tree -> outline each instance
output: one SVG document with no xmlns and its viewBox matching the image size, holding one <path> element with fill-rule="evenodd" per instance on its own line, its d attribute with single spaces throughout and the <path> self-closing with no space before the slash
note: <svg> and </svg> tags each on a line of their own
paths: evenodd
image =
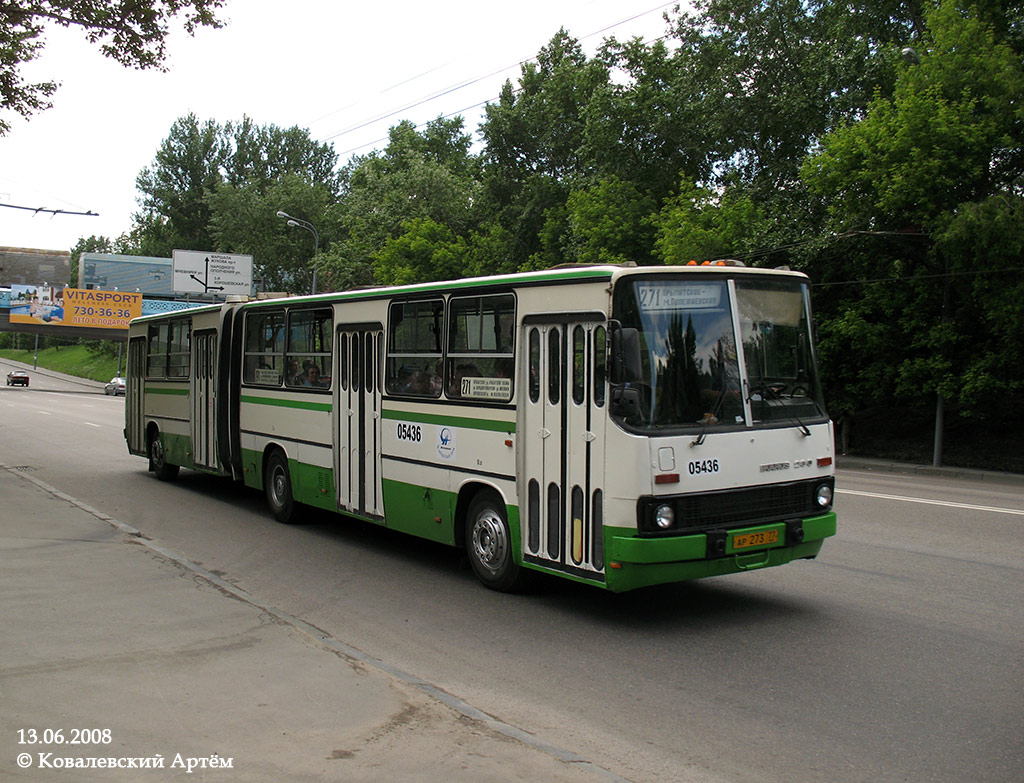
<svg viewBox="0 0 1024 783">
<path fill-rule="evenodd" d="M 168 257 L 175 248 L 253 254 L 257 277 L 268 290 L 309 291 L 314 251 L 313 239 L 306 233 L 295 234 L 276 214 L 279 209 L 316 224 L 321 232 L 323 248 L 337 234 L 327 216 L 328 208 L 337 202 L 342 186 L 342 175 L 336 170 L 337 156 L 331 145 L 313 141 L 306 130 L 295 127 L 285 129 L 274 125 L 258 126 L 248 117 L 222 125 L 210 120 L 201 123 L 193 113 L 178 119 L 158 150 L 153 163 L 142 171 L 137 180 L 142 211 L 135 215 L 132 242 L 140 254 Z"/>
<path fill-rule="evenodd" d="M 259 126 L 247 115 L 239 122 L 228 122 L 222 131 L 232 152 L 224 174 L 226 184 L 238 187 L 248 185 L 266 186 L 286 174 L 298 174 L 308 182 L 322 184 L 336 199 L 341 187 L 341 174 L 336 170 L 338 159 L 332 145 L 318 142 L 311 138 L 308 130 L 295 126 L 286 129 L 272 124 Z"/>
<path fill-rule="evenodd" d="M 993 8 L 964 7 L 954 0 L 944 0 L 927 11 L 917 61 L 902 68 L 891 96 L 877 95 L 863 116 L 823 137 L 820 150 L 804 163 L 802 173 L 810 188 L 827 206 L 830 228 L 837 233 L 854 231 L 860 236 L 904 237 L 881 259 L 888 270 L 874 270 L 864 279 L 892 278 L 889 285 L 860 284 L 840 300 L 822 324 L 824 354 L 831 336 L 841 336 L 847 345 L 878 344 L 877 322 L 890 326 L 882 351 L 859 368 L 880 379 L 876 387 L 891 390 L 894 399 L 918 406 L 929 397 L 936 400 L 936 462 L 941 461 L 941 422 L 946 401 L 955 404 L 963 415 L 985 416 L 994 401 L 1021 387 L 1018 369 L 1024 361 L 1021 343 L 1006 326 L 1019 322 L 1019 270 L 1020 193 L 1024 175 L 1024 111 L 1018 97 L 1024 93 L 1024 72 L 1018 51 L 999 34 L 1006 26 L 991 22 Z M 849 279 L 857 280 L 856 267 L 845 259 Z M 853 318 L 856 311 L 872 317 Z"/>
<path fill-rule="evenodd" d="M 716 144 L 715 170 L 721 178 L 736 173 L 744 184 L 758 186 L 761 195 L 795 181 L 801 160 L 817 139 L 863 109 L 877 91 L 886 96 L 891 92 L 899 48 L 912 38 L 918 26 L 919 0 L 819 0 L 809 3 L 798 0 L 697 0 L 694 13 L 679 16 L 675 30 L 680 46 L 675 58 L 675 67 L 693 83 L 688 91 L 708 143 Z"/>
<path fill-rule="evenodd" d="M 374 254 L 373 267 L 377 282 L 384 285 L 400 285 L 457 278 L 461 276 L 466 265 L 467 248 L 464 240 L 457 237 L 450 228 L 427 218 L 418 218 L 404 224 L 402 234 L 388 240 L 384 246 Z"/>
<path fill-rule="evenodd" d="M 710 176 L 717 143 L 706 126 L 709 118 L 704 115 L 699 93 L 700 87 L 677 54 L 671 53 L 663 40 L 647 46 L 639 38 L 622 43 L 612 39 L 605 43 L 598 55 L 608 72 L 616 75 L 596 90 L 586 109 L 585 157 L 598 178 L 613 176 L 629 182 L 658 202 L 672 194 L 682 173 L 689 180 L 704 181 Z"/>
<path fill-rule="evenodd" d="M 169 257 L 173 249 L 206 250 L 215 249 L 210 228 L 211 211 L 207 199 L 222 181 L 229 160 L 230 150 L 221 127 L 211 119 L 202 123 L 191 113 L 175 121 L 168 136 L 161 144 L 153 163 L 141 171 L 136 182 L 143 211 L 135 216 L 136 235 L 142 255 Z"/>
<path fill-rule="evenodd" d="M 744 255 L 755 243 L 754 239 L 764 219 L 754 202 L 741 187 L 727 189 L 721 194 L 683 182 L 677 195 L 667 201 L 659 214 L 650 221 L 657 230 L 657 238 L 654 243 L 657 256 L 666 264 L 684 264 L 691 260 L 703 261 Z"/>
<path fill-rule="evenodd" d="M 600 61 L 586 59 L 579 42 L 562 29 L 538 53 L 536 61 L 522 65 L 518 91 L 507 81 L 496 103 L 486 106 L 486 118 L 480 129 L 486 144 L 485 165 L 506 170 L 511 178 L 521 181 L 531 174 L 542 173 L 559 180 L 573 179 L 582 173 L 581 158 L 586 126 L 586 108 L 596 89 L 607 82 L 609 72 Z"/>
<path fill-rule="evenodd" d="M 166 56 L 165 47 L 171 19 L 180 16 L 189 35 L 202 26 L 218 28 L 224 24 L 214 15 L 225 0 L 152 0 L 148 2 L 133 0 L 20 0 L 0 4 L 0 107 L 26 117 L 51 106 L 50 99 L 59 87 L 55 82 L 26 83 L 19 73 L 21 66 L 39 56 L 44 47 L 42 36 L 47 25 L 78 28 L 84 31 L 89 42 L 100 45 L 101 52 L 126 66 L 140 68 L 161 68 Z M 0 135 L 4 135 L 11 125 L 0 117 Z"/>
<path fill-rule="evenodd" d="M 518 267 L 545 265 L 565 260 L 568 226 L 566 201 L 575 186 L 582 186 L 592 171 L 586 157 L 587 106 L 610 77 L 604 63 L 586 58 L 578 41 L 561 29 L 538 54 L 537 61 L 523 64 L 517 90 L 507 81 L 496 103 L 489 104 L 480 131 L 486 145 L 483 155 L 486 204 L 490 218 L 497 221 L 512 237 L 511 253 Z"/>
<path fill-rule="evenodd" d="M 252 255 L 254 260 L 254 276 L 264 290 L 275 291 L 308 292 L 311 287 L 313 270 L 315 245 L 314 239 L 308 232 L 291 228 L 276 214 L 280 209 L 295 217 L 313 222 L 321 233 L 321 247 L 325 247 L 335 234 L 322 218 L 335 198 L 328 185 L 321 182 L 310 183 L 299 173 L 285 171 L 265 184 L 256 181 L 235 185 L 223 183 L 205 198 L 211 212 L 210 231 L 214 247 L 219 251 Z"/>
<path fill-rule="evenodd" d="M 379 261 L 377 254 L 409 230 L 416 229 L 415 246 L 422 252 L 424 241 L 434 241 L 442 235 L 435 228 L 440 227 L 453 236 L 464 237 L 475 227 L 480 191 L 477 160 L 470 152 L 470 137 L 464 132 L 461 118 L 448 119 L 438 118 L 419 131 L 407 120 L 390 129 L 388 145 L 384 150 L 354 159 L 342 172 L 342 196 L 326 217 L 336 228 L 338 240 L 322 258 L 325 281 L 337 288 L 367 285 L 375 280 L 373 270 L 378 268 L 388 279 L 395 279 L 390 270 L 404 264 Z M 387 253 L 406 252 L 408 246 L 393 246 Z M 424 226 L 432 227 L 424 237 Z"/>
<path fill-rule="evenodd" d="M 935 236 L 937 254 L 950 260 L 949 277 L 945 282 L 951 287 L 947 315 L 948 324 L 956 329 L 954 350 L 950 356 L 954 371 L 941 390 L 949 398 L 959 401 L 964 409 L 982 417 L 990 416 L 1001 408 L 1010 393 L 1024 391 L 1024 380 L 1019 369 L 1024 365 L 1024 267 L 1024 197 L 1017 193 L 1002 192 L 973 203 L 960 205 L 949 221 Z"/>
<path fill-rule="evenodd" d="M 836 129 L 823 140 L 821 150 L 807 160 L 802 173 L 816 194 L 827 194 L 834 227 L 841 230 L 850 226 L 896 228 L 912 225 L 928 229 L 944 221 L 959 204 L 985 197 L 1018 181 L 1024 172 L 1021 148 L 1024 109 L 1019 100 L 1024 81 L 1020 58 L 1009 46 L 996 40 L 992 27 L 984 22 L 976 12 L 962 11 L 954 0 L 945 0 L 928 13 L 929 46 L 920 63 L 903 68 L 892 97 L 877 96 L 869 105 L 865 117 Z"/>
<path fill-rule="evenodd" d="M 655 201 L 640 191 L 635 184 L 611 176 L 586 189 L 574 191 L 567 200 L 570 229 L 570 241 L 575 261 L 582 263 L 631 263 L 642 264 L 651 262 L 652 233 L 648 218 L 655 209 Z"/>
</svg>

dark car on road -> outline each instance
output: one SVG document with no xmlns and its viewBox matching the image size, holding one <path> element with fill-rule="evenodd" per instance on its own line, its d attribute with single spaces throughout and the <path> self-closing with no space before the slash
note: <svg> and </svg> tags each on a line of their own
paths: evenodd
<svg viewBox="0 0 1024 783">
<path fill-rule="evenodd" d="M 6 377 L 7 384 L 8 386 L 19 385 L 27 387 L 29 384 L 29 376 L 27 372 L 15 370 L 8 373 Z"/>
</svg>

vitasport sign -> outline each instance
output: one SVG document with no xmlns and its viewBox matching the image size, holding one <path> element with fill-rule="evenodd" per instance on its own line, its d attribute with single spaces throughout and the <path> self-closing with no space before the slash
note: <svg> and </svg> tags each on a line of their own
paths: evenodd
<svg viewBox="0 0 1024 783">
<path fill-rule="evenodd" d="M 235 295 L 250 295 L 252 291 L 252 279 L 253 257 L 249 255 L 216 253 L 201 251 L 174 250 L 172 256 L 172 277 L 174 292 L 181 294 L 211 294 L 220 296 Z"/>
<path fill-rule="evenodd" d="M 93 290 L 83 290 L 66 288 L 63 292 L 63 296 L 66 325 L 99 328 L 108 328 L 125 329 L 132 318 L 141 316 L 142 306 L 142 293 Z"/>
<path fill-rule="evenodd" d="M 142 311 L 142 294 L 137 292 L 127 292 L 65 288 L 61 289 L 43 285 L 39 286 L 13 285 L 11 292 L 10 322 L 51 326 L 126 329 L 130 320 L 140 316 Z"/>
</svg>

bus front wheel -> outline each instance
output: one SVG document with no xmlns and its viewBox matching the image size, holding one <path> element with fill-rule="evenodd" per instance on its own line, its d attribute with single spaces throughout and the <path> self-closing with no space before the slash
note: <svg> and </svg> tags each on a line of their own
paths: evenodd
<svg viewBox="0 0 1024 783">
<path fill-rule="evenodd" d="M 282 451 L 275 451 L 268 457 L 265 474 L 265 486 L 267 502 L 274 517 L 277 521 L 287 524 L 293 522 L 295 517 L 295 504 L 292 494 L 292 488 L 287 459 Z"/>
<path fill-rule="evenodd" d="M 492 491 L 485 491 L 478 494 L 470 505 L 466 522 L 465 542 L 468 558 L 475 574 L 485 586 L 498 591 L 513 592 L 525 586 L 527 574 L 514 560 L 512 540 L 505 507 L 499 496 Z"/>
<path fill-rule="evenodd" d="M 150 440 L 149 446 L 150 468 L 158 479 L 162 481 L 173 481 L 178 475 L 180 469 L 178 465 L 166 463 L 165 453 L 159 433 L 154 433 Z"/>
</svg>

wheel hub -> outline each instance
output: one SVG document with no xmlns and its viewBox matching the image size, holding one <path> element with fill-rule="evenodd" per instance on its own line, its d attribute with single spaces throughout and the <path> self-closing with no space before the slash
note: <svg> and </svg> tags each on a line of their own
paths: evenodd
<svg viewBox="0 0 1024 783">
<path fill-rule="evenodd" d="M 492 512 L 480 514 L 475 522 L 472 533 L 472 544 L 475 555 L 481 564 L 490 571 L 495 572 L 500 569 L 507 555 L 508 545 L 504 526 L 500 518 Z"/>
<path fill-rule="evenodd" d="M 277 503 L 282 503 L 285 497 L 286 483 L 283 471 L 279 470 L 275 470 L 271 481 L 274 498 Z"/>
</svg>

